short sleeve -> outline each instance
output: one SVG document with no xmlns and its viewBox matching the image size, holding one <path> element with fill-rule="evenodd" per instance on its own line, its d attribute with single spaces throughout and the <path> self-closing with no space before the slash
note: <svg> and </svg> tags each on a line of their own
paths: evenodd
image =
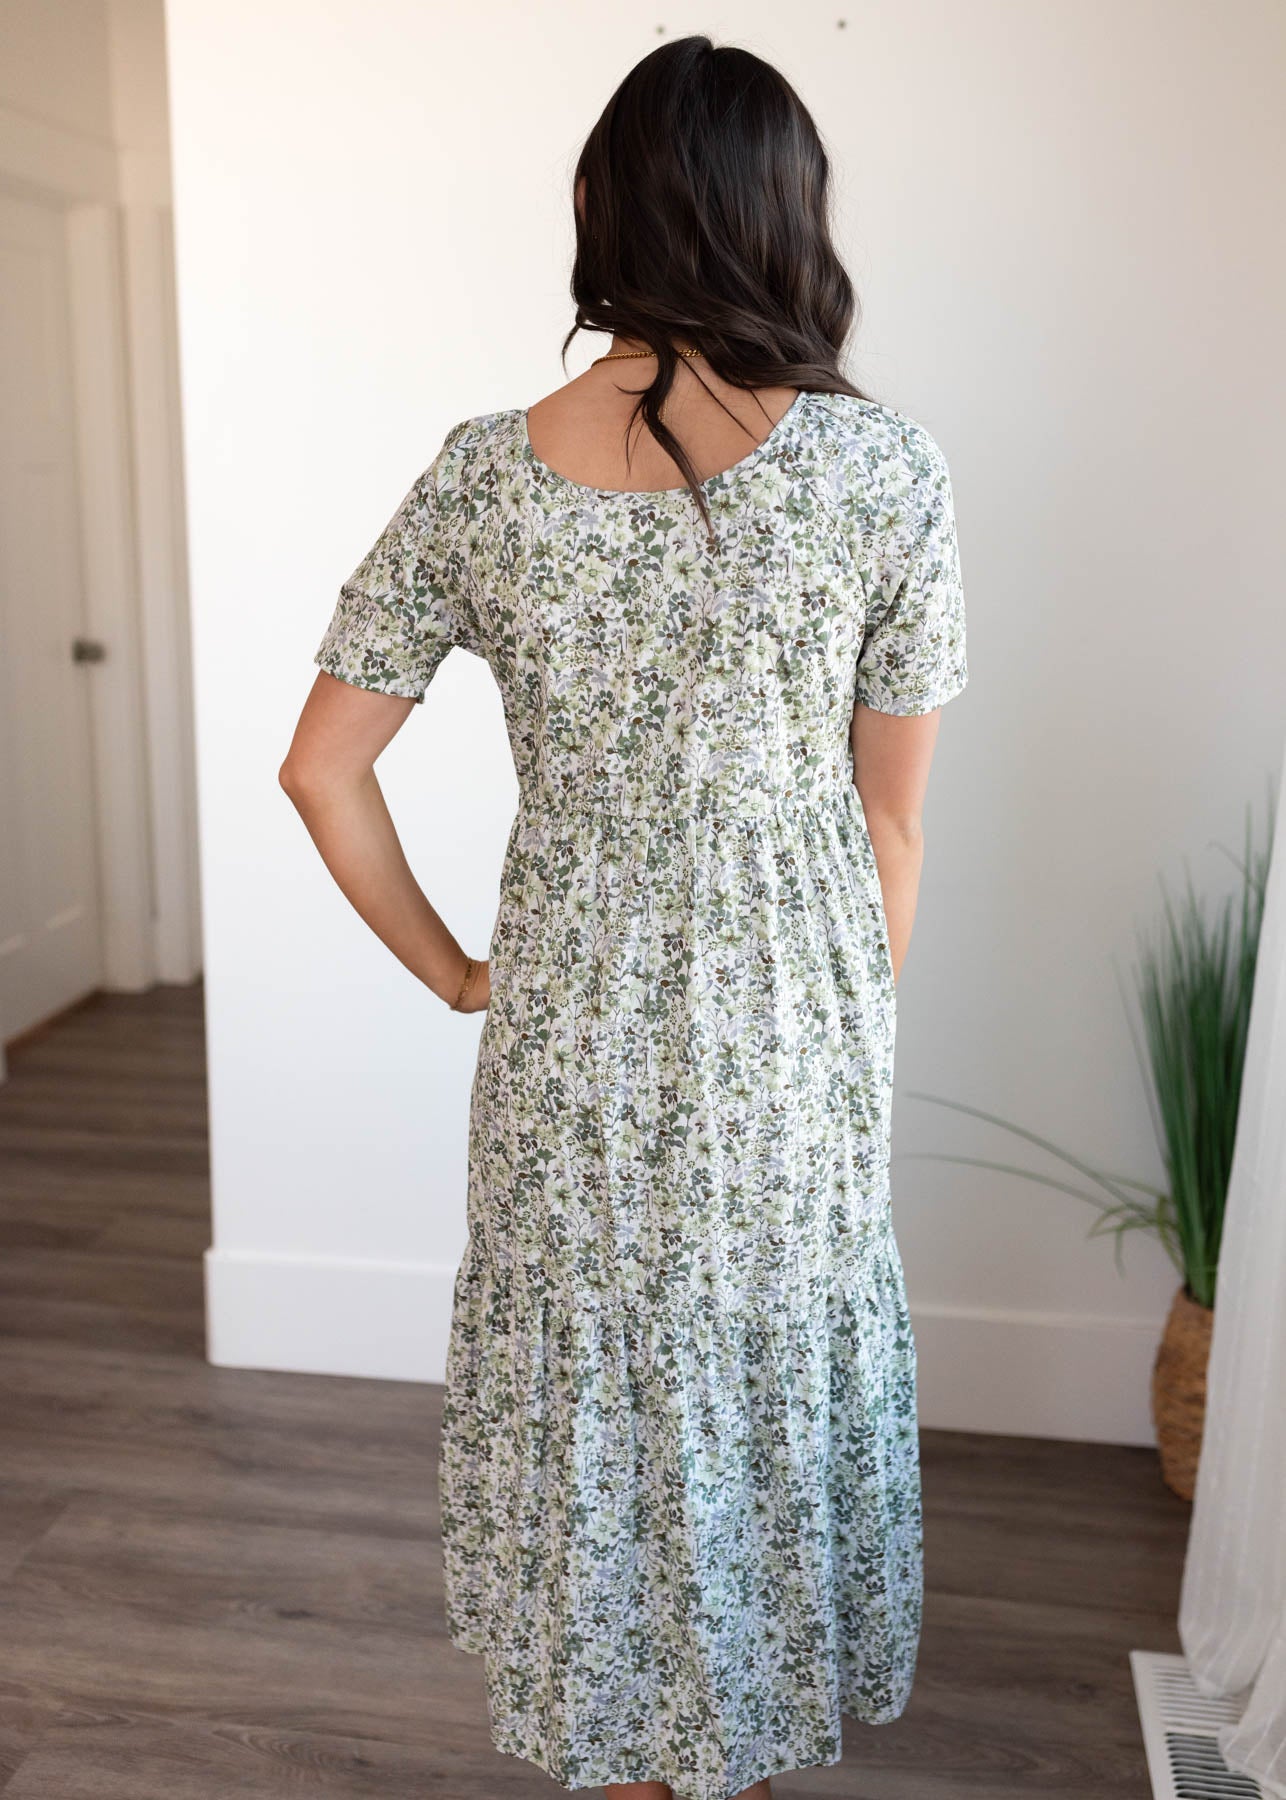
<svg viewBox="0 0 1286 1800">
<path fill-rule="evenodd" d="M 449 650 L 457 644 L 480 655 L 471 605 L 468 559 L 462 520 L 466 498 L 456 447 L 468 421 L 451 429 L 431 466 L 418 477 L 370 549 L 341 587 L 334 610 L 313 660 L 322 670 L 352 685 L 420 701 Z"/>
<path fill-rule="evenodd" d="M 923 430 L 912 433 L 892 512 L 902 521 L 890 547 L 890 556 L 868 604 L 864 636 L 857 662 L 856 700 L 868 708 L 890 714 L 911 715 L 929 713 L 960 693 L 968 682 L 964 600 L 951 480 L 943 452 Z"/>
</svg>

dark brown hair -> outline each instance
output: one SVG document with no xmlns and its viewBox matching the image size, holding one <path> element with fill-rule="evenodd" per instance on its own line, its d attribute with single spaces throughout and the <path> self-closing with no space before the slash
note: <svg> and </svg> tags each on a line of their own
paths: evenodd
<svg viewBox="0 0 1286 1800">
<path fill-rule="evenodd" d="M 625 441 L 640 415 L 681 470 L 709 530 L 709 511 L 688 453 L 658 415 L 680 360 L 675 344 L 698 348 L 718 378 L 742 390 L 781 385 L 868 398 L 841 373 L 837 363 L 859 312 L 854 289 L 830 239 L 830 165 L 814 121 L 789 83 L 774 67 L 748 51 L 693 34 L 661 46 L 629 70 L 586 139 L 575 168 L 575 186 L 584 178 L 583 206 L 576 209 L 576 252 L 571 281 L 576 321 L 563 343 L 563 355 L 579 330 L 621 334 L 648 346 L 657 356 L 656 376 L 630 414 Z"/>
</svg>

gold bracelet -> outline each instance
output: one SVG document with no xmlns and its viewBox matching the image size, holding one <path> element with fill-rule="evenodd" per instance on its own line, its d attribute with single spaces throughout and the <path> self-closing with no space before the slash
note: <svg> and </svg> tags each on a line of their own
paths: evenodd
<svg viewBox="0 0 1286 1800">
<path fill-rule="evenodd" d="M 450 1010 L 459 1010 L 461 1007 L 478 968 L 478 962 L 470 956 L 466 955 L 466 967 L 462 986 Z"/>
</svg>

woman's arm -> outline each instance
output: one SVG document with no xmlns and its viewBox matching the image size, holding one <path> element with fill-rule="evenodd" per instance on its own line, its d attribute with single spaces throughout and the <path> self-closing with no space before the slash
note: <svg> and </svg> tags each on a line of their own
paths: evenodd
<svg viewBox="0 0 1286 1800">
<path fill-rule="evenodd" d="M 940 709 L 911 716 L 878 711 L 859 703 L 854 708 L 851 734 L 854 774 L 877 864 L 887 924 L 895 981 L 908 949 L 913 926 L 923 855 L 922 810 L 940 718 Z"/>
<path fill-rule="evenodd" d="M 368 690 L 321 671 L 316 678 L 279 773 L 279 783 L 293 803 L 335 881 L 361 917 L 404 965 L 450 1006 L 457 999 L 466 968 L 466 953 L 420 888 L 408 864 L 373 768 L 377 759 L 414 709 L 415 700 Z M 470 1012 L 486 1009 L 490 998 L 489 965 L 483 961 L 460 1010 Z"/>
</svg>

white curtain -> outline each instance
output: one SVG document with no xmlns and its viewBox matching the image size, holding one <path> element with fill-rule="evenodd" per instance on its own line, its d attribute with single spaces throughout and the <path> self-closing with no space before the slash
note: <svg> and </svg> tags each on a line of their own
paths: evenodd
<svg viewBox="0 0 1286 1800">
<path fill-rule="evenodd" d="M 1284 766 L 1246 1052 L 1246 1061 L 1217 1282 L 1204 1434 L 1181 1594 L 1179 1633 L 1195 1686 L 1207 1696 L 1246 1696 L 1238 1723 L 1221 1727 L 1218 1743 L 1229 1767 L 1258 1781 L 1265 1795 L 1286 1797 L 1286 771 Z"/>
</svg>

